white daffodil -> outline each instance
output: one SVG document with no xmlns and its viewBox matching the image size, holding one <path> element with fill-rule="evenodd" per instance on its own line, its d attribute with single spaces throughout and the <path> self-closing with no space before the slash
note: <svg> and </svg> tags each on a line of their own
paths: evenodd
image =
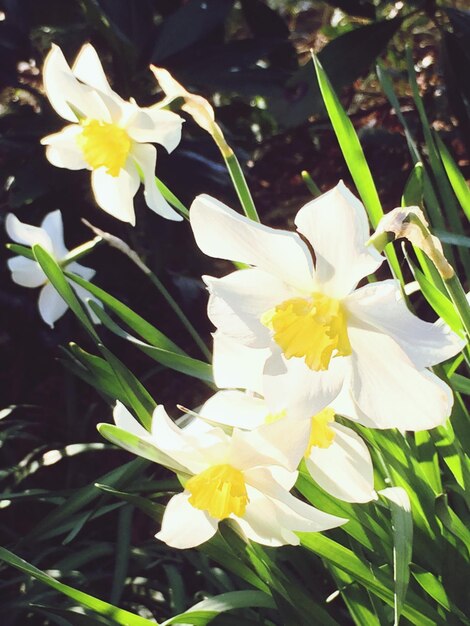
<svg viewBox="0 0 470 626">
<path fill-rule="evenodd" d="M 178 145 L 181 137 L 182 118 L 174 113 L 161 109 L 159 105 L 141 109 L 134 101 L 125 101 L 110 88 L 96 51 L 90 44 L 85 44 L 79 53 L 71 70 L 59 47 L 53 45 L 44 63 L 43 74 L 44 87 L 51 105 L 60 116 L 71 123 L 60 132 L 43 138 L 41 143 L 47 146 L 46 156 L 53 165 L 73 170 L 87 169 L 92 171 L 91 184 L 97 204 L 108 213 L 123 221 L 135 224 L 135 216 L 133 200 L 143 178 L 145 202 L 153 211 L 170 220 L 182 220 L 181 216 L 167 203 L 155 184 L 156 148 L 150 143 L 160 143 L 170 152 Z"/>
<path fill-rule="evenodd" d="M 295 468 L 304 457 L 309 474 L 323 489 L 335 497 L 348 502 L 364 503 L 376 498 L 373 482 L 373 464 L 367 447 L 363 441 L 353 430 L 335 422 L 335 410 L 329 407 L 312 416 L 294 414 L 287 408 L 273 414 L 263 398 L 237 390 L 222 390 L 213 395 L 200 409 L 200 416 L 211 422 L 252 431 L 254 436 L 258 433 L 269 441 L 274 436 L 281 436 L 284 432 L 285 442 L 283 446 L 290 450 L 289 457 Z"/>
<path fill-rule="evenodd" d="M 448 359 L 461 349 L 462 341 L 447 326 L 423 322 L 409 311 L 402 297 L 398 282 L 391 279 L 358 287 L 359 281 L 377 269 L 384 260 L 375 249 L 364 244 L 370 236 L 365 207 L 340 182 L 335 188 L 304 206 L 294 219 L 298 232 L 278 230 L 253 222 L 206 195 L 197 197 L 190 210 L 190 219 L 196 240 L 201 250 L 210 256 L 248 264 L 251 268 L 236 271 L 222 278 L 204 277 L 211 295 L 208 308 L 209 317 L 217 328 L 214 362 L 215 379 L 219 386 L 237 386 L 227 382 L 235 373 L 232 358 L 234 354 L 244 370 L 244 387 L 260 391 L 272 409 L 310 402 L 310 416 L 331 405 L 341 392 L 341 412 L 367 426 L 413 430 L 427 429 L 443 423 L 450 413 L 453 400 L 450 388 L 426 368 Z"/>
<path fill-rule="evenodd" d="M 62 215 L 59 209 L 46 215 L 39 227 L 23 223 L 14 214 L 7 214 L 6 221 L 6 230 L 10 238 L 16 243 L 31 247 L 38 244 L 59 262 L 63 260 L 69 252 L 64 243 Z M 19 285 L 30 288 L 42 287 L 39 297 L 38 304 L 39 312 L 43 320 L 53 328 L 55 323 L 66 311 L 68 306 L 49 281 L 39 264 L 35 261 L 21 256 L 16 256 L 7 260 L 11 274 L 12 280 Z M 67 263 L 67 270 L 89 281 L 94 276 L 95 271 L 76 262 Z M 90 293 L 75 283 L 70 283 L 78 295 L 84 302 L 88 299 L 94 299 Z M 89 308 L 90 315 L 95 323 L 99 323 L 98 319 Z"/>
<path fill-rule="evenodd" d="M 185 432 L 175 425 L 160 405 L 153 413 L 151 434 L 147 432 L 121 404 L 117 403 L 114 413 L 116 426 L 134 437 L 135 445 L 127 448 L 150 459 L 149 444 L 153 446 L 157 454 L 169 459 L 168 466 L 179 474 L 184 484 L 184 491 L 172 497 L 165 510 L 161 531 L 155 536 L 172 547 L 185 549 L 199 545 L 210 539 L 216 532 L 220 521 L 229 519 L 236 523 L 248 539 L 269 546 L 296 545 L 300 542 L 295 532 L 316 532 L 339 526 L 348 520 L 327 514 L 301 501 L 289 493 L 295 482 L 298 474 L 282 465 L 290 453 L 284 437 L 279 436 L 277 441 L 264 440 L 259 431 L 245 431 L 234 428 L 231 437 L 218 427 Z M 112 441 L 119 442 L 118 438 L 110 437 Z"/>
</svg>

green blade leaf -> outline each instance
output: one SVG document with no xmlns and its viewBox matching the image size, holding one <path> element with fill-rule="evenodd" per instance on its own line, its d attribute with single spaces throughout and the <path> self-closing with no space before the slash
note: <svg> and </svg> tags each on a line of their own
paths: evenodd
<svg viewBox="0 0 470 626">
<path fill-rule="evenodd" d="M 353 125 L 348 117 L 331 85 L 327 76 L 318 58 L 313 56 L 315 68 L 322 96 L 331 122 L 343 154 L 356 186 L 368 214 L 373 227 L 375 228 L 383 215 L 383 212 L 375 184 L 357 135 Z M 395 251 L 392 246 L 387 246 L 385 251 L 392 270 L 395 276 L 403 283 L 403 278 Z"/>
<path fill-rule="evenodd" d="M 438 151 L 448 177 L 449 181 L 456 196 L 468 220 L 470 220 L 470 189 L 458 166 L 455 162 L 446 146 L 437 133 L 433 134 Z"/>
<path fill-rule="evenodd" d="M 206 626 L 213 619 L 222 613 L 236 609 L 256 607 L 271 608 L 275 608 L 274 600 L 267 594 L 261 591 L 238 591 L 228 592 L 202 601 L 195 605 L 187 611 L 171 618 L 162 623 L 161 626 L 169 626 L 173 624 L 189 624 L 199 626 Z"/>
<path fill-rule="evenodd" d="M 122 626 L 156 626 L 155 620 L 148 620 L 97 598 L 63 583 L 60 582 L 44 572 L 2 547 L 0 547 L 0 558 L 13 567 L 49 586 L 79 603 L 91 609 L 99 614 L 111 619 L 116 623 Z"/>
<path fill-rule="evenodd" d="M 147 344 L 134 337 L 117 325 L 103 309 L 91 301 L 90 306 L 102 323 L 110 330 L 118 336 L 131 343 L 156 361 L 169 368 L 192 377 L 202 380 L 209 383 L 213 382 L 212 368 L 209 364 L 180 353 L 175 353 L 169 350 Z"/>
<path fill-rule="evenodd" d="M 60 295 L 65 301 L 85 328 L 96 342 L 99 342 L 99 338 L 94 328 L 85 311 L 64 275 L 56 260 L 45 250 L 40 245 L 34 245 L 32 249 L 36 260 L 39 264 L 49 280 Z"/>
<path fill-rule="evenodd" d="M 66 273 L 66 276 L 81 286 L 95 296 L 123 321 L 147 342 L 157 347 L 177 353 L 185 354 L 180 348 L 164 334 L 124 304 L 97 286 L 74 274 Z"/>
<path fill-rule="evenodd" d="M 409 566 L 411 561 L 412 551 L 413 525 L 410 500 L 405 490 L 400 487 L 391 487 L 383 490 L 379 493 L 389 501 L 392 519 L 393 539 L 393 561 L 395 592 L 394 593 L 394 626 L 398 626 L 405 600 L 409 583 L 410 573 Z"/>
</svg>

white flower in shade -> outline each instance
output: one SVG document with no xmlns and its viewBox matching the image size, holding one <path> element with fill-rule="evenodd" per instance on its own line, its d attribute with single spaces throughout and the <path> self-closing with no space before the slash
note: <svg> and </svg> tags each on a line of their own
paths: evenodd
<svg viewBox="0 0 470 626">
<path fill-rule="evenodd" d="M 178 145 L 181 137 L 182 118 L 174 113 L 161 109 L 160 105 L 144 108 L 139 107 L 134 101 L 125 101 L 112 90 L 107 80 L 96 51 L 90 44 L 85 44 L 78 55 L 72 69 L 68 65 L 60 48 L 54 45 L 46 58 L 43 70 L 43 78 L 46 94 L 52 106 L 59 115 L 71 123 L 60 132 L 43 138 L 41 143 L 47 146 L 46 156 L 53 165 L 73 170 L 87 169 L 92 171 L 91 184 L 97 204 L 104 210 L 120 220 L 135 224 L 133 199 L 143 179 L 145 202 L 154 211 L 166 219 L 177 220 L 183 219 L 166 201 L 155 184 L 156 148 L 150 143 L 160 143 L 170 152 Z"/>
<path fill-rule="evenodd" d="M 38 244 L 59 262 L 63 260 L 69 252 L 64 243 L 62 215 L 59 209 L 46 215 L 39 227 L 23 223 L 14 214 L 7 214 L 5 223 L 7 232 L 12 241 L 29 247 Z M 39 312 L 43 320 L 53 328 L 55 323 L 66 311 L 68 306 L 49 281 L 39 264 L 35 261 L 21 256 L 16 256 L 7 260 L 11 274 L 12 280 L 19 285 L 30 288 L 42 287 L 40 293 L 38 303 Z M 95 271 L 76 262 L 72 262 L 67 265 L 67 270 L 87 280 L 91 279 L 94 275 Z M 84 302 L 88 299 L 95 299 L 85 289 L 74 283 L 70 283 L 78 295 Z M 98 319 L 89 308 L 90 315 L 95 323 L 99 323 Z"/>
<path fill-rule="evenodd" d="M 190 219 L 196 240 L 201 250 L 210 256 L 244 263 L 252 267 L 219 278 L 204 277 L 210 293 L 208 315 L 217 328 L 214 361 L 215 378 L 218 386 L 238 386 L 228 382 L 242 363 L 244 387 L 260 391 L 272 409 L 310 402 L 310 415 L 314 415 L 330 405 L 339 396 L 348 416 L 367 426 L 413 430 L 427 429 L 443 423 L 450 414 L 453 401 L 451 389 L 427 368 L 450 358 L 462 349 L 462 341 L 444 325 L 424 322 L 411 313 L 403 300 L 398 282 L 391 279 L 358 287 L 359 281 L 376 270 L 384 260 L 375 249 L 364 244 L 370 237 L 365 207 L 340 182 L 335 188 L 304 206 L 294 219 L 298 232 L 278 230 L 253 222 L 206 195 L 197 197 L 190 210 Z M 235 367 L 231 358 L 235 355 L 238 361 Z"/>
<path fill-rule="evenodd" d="M 295 468 L 304 457 L 309 474 L 323 489 L 335 497 L 348 502 L 364 503 L 376 498 L 373 482 L 373 464 L 367 447 L 361 438 L 351 429 L 336 422 L 334 409 L 329 407 L 312 416 L 308 415 L 308 405 L 304 409 L 307 413 L 301 415 L 295 414 L 287 407 L 274 415 L 262 397 L 236 390 L 222 390 L 213 395 L 200 409 L 199 414 L 212 424 L 220 424 L 252 431 L 254 437 L 257 433 L 269 441 L 284 434 L 285 440 L 283 446 L 289 449 L 289 457 Z"/>
<path fill-rule="evenodd" d="M 155 536 L 172 547 L 185 549 L 199 545 L 210 539 L 216 532 L 220 521 L 228 519 L 236 523 L 247 538 L 267 546 L 296 545 L 300 542 L 295 532 L 316 532 L 339 526 L 348 520 L 327 514 L 297 499 L 289 492 L 295 483 L 298 473 L 283 466 L 290 453 L 284 431 L 278 430 L 278 438 L 264 439 L 259 430 L 252 432 L 235 428 L 230 436 L 218 427 L 189 430 L 181 429 L 172 422 L 161 405 L 156 408 L 153 415 L 151 433 L 147 432 L 121 404 L 117 403 L 114 413 L 115 422 L 118 428 L 135 436 L 137 444 L 131 448 L 133 452 L 151 458 L 147 448 L 152 444 L 158 453 L 171 460 L 167 465 L 172 469 L 184 467 L 181 478 L 184 483 L 184 491 L 172 497 L 165 510 L 161 531 Z"/>
</svg>

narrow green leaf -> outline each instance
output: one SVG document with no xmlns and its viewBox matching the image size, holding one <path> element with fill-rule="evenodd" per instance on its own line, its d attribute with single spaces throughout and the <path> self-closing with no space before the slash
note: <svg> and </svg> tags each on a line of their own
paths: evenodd
<svg viewBox="0 0 470 626">
<path fill-rule="evenodd" d="M 441 494 L 436 500 L 436 514 L 445 527 L 463 543 L 467 550 L 467 555 L 470 556 L 470 530 L 467 526 L 448 505 L 448 499 L 446 494 Z"/>
<path fill-rule="evenodd" d="M 155 183 L 158 189 L 165 199 L 182 214 L 185 218 L 189 218 L 189 211 L 185 206 L 175 195 L 159 178 L 155 177 Z"/>
<path fill-rule="evenodd" d="M 427 572 L 420 567 L 414 564 L 411 564 L 411 571 L 415 579 L 426 593 L 445 609 L 449 612 L 455 614 L 460 619 L 462 624 L 466 625 L 470 625 L 470 619 L 466 616 L 456 607 L 452 604 L 443 585 L 433 573 Z M 443 623 L 442 620 L 436 623 Z"/>
<path fill-rule="evenodd" d="M 394 545 L 393 550 L 393 561 L 395 592 L 394 595 L 394 626 L 398 626 L 400 618 L 406 598 L 409 582 L 410 574 L 409 567 L 411 560 L 412 553 L 413 523 L 411 513 L 411 505 L 407 492 L 403 489 L 399 487 L 392 487 L 381 490 L 380 494 L 389 501 L 392 519 L 393 541 Z"/>
<path fill-rule="evenodd" d="M 118 336 L 131 343 L 156 361 L 169 368 L 192 377 L 211 383 L 213 382 L 212 368 L 209 364 L 183 354 L 177 353 L 147 344 L 134 337 L 115 323 L 107 313 L 94 303 L 90 301 L 90 306 L 102 323 L 110 330 Z"/>
<path fill-rule="evenodd" d="M 6 248 L 12 252 L 29 259 L 36 261 L 36 259 L 31 249 L 22 245 L 13 243 L 6 244 Z"/>
<path fill-rule="evenodd" d="M 74 274 L 66 273 L 66 276 L 81 286 L 95 296 L 123 321 L 139 335 L 149 343 L 154 346 L 177 353 L 185 354 L 180 348 L 164 334 L 120 301 L 92 283 Z"/>
<path fill-rule="evenodd" d="M 62 583 L 52 577 L 4 548 L 0 546 L 0 558 L 13 567 L 49 586 L 79 603 L 106 617 L 123 626 L 156 626 L 155 620 L 148 620 L 97 598 L 68 585 Z"/>
<path fill-rule="evenodd" d="M 412 170 L 405 185 L 405 188 L 402 197 L 401 205 L 405 207 L 414 206 L 422 207 L 424 188 L 424 167 L 422 163 L 418 161 Z"/>
<path fill-rule="evenodd" d="M 451 329 L 460 334 L 462 333 L 462 323 L 458 314 L 451 300 L 436 287 L 412 261 L 404 248 L 406 258 L 414 277 L 418 283 L 425 298 L 436 313 L 440 317 L 449 325 Z"/>
<path fill-rule="evenodd" d="M 394 594 L 390 586 L 389 576 L 384 572 L 365 562 L 350 550 L 329 538 L 319 533 L 298 533 L 301 540 L 301 544 L 324 559 L 327 563 L 331 563 L 349 574 L 359 583 L 366 587 L 369 591 L 383 600 L 390 606 L 394 606 Z M 417 626 L 435 626 L 439 621 L 440 617 L 431 606 L 413 593 L 409 592 L 407 600 L 403 608 L 402 615 Z"/>
<path fill-rule="evenodd" d="M 98 344 L 100 350 L 110 365 L 120 383 L 127 398 L 126 404 L 132 407 L 139 419 L 146 428 L 150 428 L 152 414 L 157 404 L 142 384 L 126 366 L 102 344 Z M 100 308 L 97 304 L 96 309 Z"/>
<path fill-rule="evenodd" d="M 446 172 L 450 183 L 455 194 L 468 220 L 470 220 L 470 189 L 458 166 L 455 162 L 446 146 L 436 131 L 433 135 L 436 142 L 437 148 Z"/>
<path fill-rule="evenodd" d="M 272 598 L 267 594 L 260 591 L 249 591 L 234 591 L 225 593 L 202 601 L 195 605 L 190 609 L 183 613 L 163 622 L 160 626 L 169 626 L 173 624 L 189 624 L 199 626 L 205 626 L 213 619 L 222 613 L 236 609 L 258 607 L 273 609 L 276 606 Z"/>
<path fill-rule="evenodd" d="M 344 157 L 368 214 L 373 227 L 375 228 L 383 215 L 383 212 L 375 184 L 357 135 L 353 125 L 348 117 L 331 85 L 327 76 L 319 60 L 313 55 L 315 68 L 324 103 Z M 385 251 L 394 275 L 403 283 L 403 278 L 395 251 L 392 246 L 387 246 Z"/>
<path fill-rule="evenodd" d="M 157 521 L 161 521 L 165 507 L 148 499 L 135 494 L 125 492 L 117 490 L 107 485 L 96 483 L 96 488 L 119 499 L 123 500 L 132 504 L 141 510 L 154 520 Z M 180 484 L 177 480 L 175 486 L 177 488 Z"/>
<path fill-rule="evenodd" d="M 36 260 L 39 264 L 49 280 L 77 317 L 84 327 L 95 341 L 99 343 L 99 338 L 92 324 L 74 292 L 69 284 L 56 260 L 45 250 L 40 245 L 34 245 L 32 249 Z"/>
</svg>

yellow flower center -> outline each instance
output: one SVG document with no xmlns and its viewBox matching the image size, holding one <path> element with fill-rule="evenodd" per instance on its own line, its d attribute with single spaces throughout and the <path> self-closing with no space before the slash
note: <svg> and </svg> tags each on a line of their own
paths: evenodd
<svg viewBox="0 0 470 626">
<path fill-rule="evenodd" d="M 76 141 L 83 154 L 85 160 L 93 169 L 97 169 L 101 167 L 105 167 L 109 175 L 116 177 L 124 166 L 131 147 L 131 140 L 127 132 L 116 124 L 104 122 L 92 119 L 88 119 L 82 122 L 83 131 L 77 136 Z"/>
<path fill-rule="evenodd" d="M 222 520 L 233 514 L 239 517 L 243 517 L 248 501 L 248 497 L 243 473 L 227 463 L 213 466 L 190 478 L 184 487 L 191 493 L 189 502 L 193 507 L 207 511 L 212 517 Z"/>
<path fill-rule="evenodd" d="M 327 448 L 332 444 L 335 436 L 335 431 L 327 424 L 334 422 L 335 414 L 333 409 L 329 408 L 326 408 L 311 418 L 311 428 L 309 440 L 306 450 L 304 454 L 304 458 L 308 458 L 311 453 L 312 447 Z"/>
<path fill-rule="evenodd" d="M 307 366 L 311 369 L 316 371 L 328 369 L 332 356 L 346 356 L 352 353 L 347 331 L 347 318 L 345 310 L 339 301 L 319 293 L 314 293 L 311 298 L 293 298 L 285 301 L 263 314 L 260 321 L 273 331 L 273 337 L 275 341 L 281 348 L 286 358 L 298 357 L 304 358 Z"/>
</svg>

